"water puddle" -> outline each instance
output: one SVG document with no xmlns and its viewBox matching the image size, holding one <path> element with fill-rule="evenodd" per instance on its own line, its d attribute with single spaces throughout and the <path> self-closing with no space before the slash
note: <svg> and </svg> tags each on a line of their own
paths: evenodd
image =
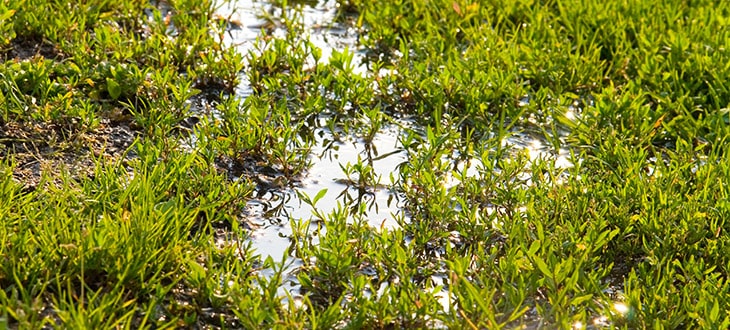
<svg viewBox="0 0 730 330">
<path fill-rule="evenodd" d="M 372 226 L 393 227 L 398 225 L 396 218 L 404 216 L 398 207 L 397 197 L 388 187 L 392 175 L 397 175 L 396 168 L 400 163 L 406 161 L 405 153 L 401 153 L 398 141 L 399 132 L 396 126 L 382 129 L 369 144 L 354 136 L 345 136 L 343 141 L 337 141 L 327 129 L 315 128 L 316 142 L 310 155 L 311 166 L 304 177 L 293 187 L 281 189 L 268 189 L 260 186 L 244 213 L 253 228 L 250 237 L 252 245 L 263 259 L 270 257 L 280 261 L 291 244 L 290 239 L 292 232 L 290 221 L 313 220 L 314 209 L 299 196 L 312 198 L 325 189 L 324 196 L 317 201 L 316 208 L 323 216 L 340 207 L 358 208 L 362 205 Z M 332 1 L 304 3 L 300 13 L 288 9 L 284 10 L 266 2 L 243 0 L 221 5 L 218 10 L 219 17 L 230 22 L 224 41 L 227 45 L 236 47 L 241 54 L 260 51 L 261 36 L 284 37 L 287 33 L 278 21 L 281 15 L 301 15 L 300 20 L 308 34 L 302 36 L 321 49 L 323 59 L 328 59 L 333 51 L 356 48 L 357 35 L 353 28 L 334 22 L 337 11 L 337 3 Z M 367 164 L 372 149 L 389 156 L 370 162 L 379 180 L 379 185 L 373 189 L 362 190 L 356 187 L 357 174 L 347 172 L 357 165 L 358 159 Z M 236 89 L 236 96 L 244 99 L 252 94 L 247 76 L 244 72 L 239 76 L 241 83 Z M 356 72 L 366 73 L 356 53 L 353 62 Z"/>
<path fill-rule="evenodd" d="M 246 211 L 248 218 L 257 228 L 251 235 L 253 245 L 263 257 L 280 258 L 289 246 L 292 230 L 289 221 L 316 219 L 312 206 L 304 202 L 300 196 L 306 196 L 311 199 L 325 189 L 323 197 L 315 204 L 319 214 L 326 215 L 340 207 L 349 207 L 357 214 L 360 207 L 364 207 L 365 215 L 371 226 L 392 228 L 398 226 L 399 221 L 405 221 L 405 216 L 399 206 L 399 199 L 396 193 L 389 188 L 391 175 L 397 175 L 397 167 L 407 159 L 398 142 L 399 131 L 397 127 L 388 127 L 379 132 L 369 144 L 358 138 L 350 138 L 346 141 L 335 142 L 327 129 L 317 129 L 318 143 L 312 151 L 310 158 L 312 165 L 305 176 L 295 187 L 277 191 L 272 190 L 251 201 Z M 388 155 L 372 161 L 372 167 L 379 184 L 364 190 L 356 186 L 357 174 L 347 175 L 345 170 L 354 166 L 358 159 L 367 162 L 369 150 L 374 146 L 378 149 L 379 155 Z"/>
<path fill-rule="evenodd" d="M 309 157 L 311 165 L 301 180 L 286 188 L 271 188 L 260 185 L 244 211 L 251 228 L 249 242 L 262 259 L 285 260 L 286 273 L 280 292 L 283 297 L 300 297 L 295 272 L 303 263 L 293 256 L 292 222 L 312 220 L 310 234 L 315 232 L 321 218 L 340 208 L 348 207 L 375 228 L 394 228 L 409 221 L 402 200 L 393 188 L 399 175 L 398 167 L 409 160 L 398 138 L 404 134 L 403 127 L 413 127 L 412 123 L 385 125 L 369 143 L 355 135 L 334 134 L 322 125 L 314 129 L 315 143 Z M 259 51 L 262 36 L 280 37 L 287 34 L 276 20 L 285 11 L 266 2 L 243 0 L 221 6 L 218 11 L 221 18 L 230 22 L 225 41 L 243 54 Z M 362 54 L 357 51 L 357 34 L 354 29 L 337 21 L 337 1 L 304 2 L 300 15 L 305 37 L 321 50 L 325 62 L 333 52 L 349 48 L 354 55 L 353 64 L 356 73 L 370 75 L 363 63 Z M 570 150 L 564 147 L 566 132 L 555 132 L 557 144 L 548 142 L 544 133 L 527 130 L 516 130 L 501 141 L 503 147 L 527 152 L 530 162 L 544 160 L 553 161 L 556 168 L 565 170 L 573 166 Z M 363 164 L 372 167 L 377 184 L 364 187 L 358 184 Z M 236 90 L 236 96 L 244 100 L 253 93 L 244 71 L 240 76 L 241 83 Z M 450 292 L 444 291 L 437 294 L 446 312 L 453 307 Z M 568 108 L 565 116 L 572 120 L 580 115 L 580 107 L 576 105 Z M 467 175 L 479 175 L 474 161 L 466 171 Z M 315 210 L 307 201 L 319 195 Z M 606 318 L 597 317 L 596 325 L 608 322 Z M 263 268 L 260 273 L 265 276 L 272 271 Z M 616 302 L 615 309 L 620 312 L 623 306 Z M 525 182 L 529 183 L 529 173 L 526 173 Z M 312 237 L 312 242 L 317 243 L 318 237 Z M 526 97 L 525 106 L 530 101 Z M 439 277 L 436 282 L 444 280 Z"/>
</svg>

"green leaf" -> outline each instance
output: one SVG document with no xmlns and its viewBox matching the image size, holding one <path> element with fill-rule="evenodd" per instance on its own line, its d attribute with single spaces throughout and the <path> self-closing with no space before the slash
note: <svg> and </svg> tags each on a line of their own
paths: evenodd
<svg viewBox="0 0 730 330">
<path fill-rule="evenodd" d="M 325 196 L 328 190 L 326 188 L 319 191 L 312 201 L 312 206 L 313 206 L 321 199 Z"/>
<path fill-rule="evenodd" d="M 399 149 L 397 149 L 390 152 L 377 156 L 371 159 L 374 161 L 383 159 L 395 154 L 401 153 L 403 151 Z"/>
<path fill-rule="evenodd" d="M 577 306 L 591 299 L 592 299 L 593 295 L 592 294 L 588 294 L 586 295 L 574 297 L 571 301 L 571 305 Z"/>
<path fill-rule="evenodd" d="M 122 90 L 120 85 L 114 80 L 110 78 L 106 78 L 107 86 L 107 90 L 109 94 L 112 99 L 118 99 L 121 94 Z"/>
<path fill-rule="evenodd" d="M 0 14 L 0 21 L 4 21 L 8 19 L 14 15 L 16 11 L 17 10 L 10 10 L 2 14 Z"/>
<path fill-rule="evenodd" d="M 203 266 L 194 261 L 191 260 L 187 262 L 187 265 L 189 269 L 189 276 L 191 280 L 193 280 L 197 282 L 196 284 L 200 284 L 204 281 L 207 272 Z"/>
<path fill-rule="evenodd" d="M 541 222 L 539 221 L 534 222 L 535 226 L 537 237 L 539 241 L 543 241 L 545 240 L 545 236 L 543 226 Z"/>
<path fill-rule="evenodd" d="M 547 264 L 540 258 L 536 256 L 533 258 L 533 262 L 544 275 L 548 277 L 552 277 L 553 275 Z"/>
<path fill-rule="evenodd" d="M 714 321 L 712 322 L 717 322 L 719 319 L 719 305 L 718 300 L 715 300 L 712 308 L 710 312 L 710 320 Z"/>
<path fill-rule="evenodd" d="M 525 306 L 521 309 L 514 309 L 512 313 L 510 315 L 507 321 L 507 323 L 514 321 L 523 316 L 530 308 L 529 306 Z"/>
</svg>

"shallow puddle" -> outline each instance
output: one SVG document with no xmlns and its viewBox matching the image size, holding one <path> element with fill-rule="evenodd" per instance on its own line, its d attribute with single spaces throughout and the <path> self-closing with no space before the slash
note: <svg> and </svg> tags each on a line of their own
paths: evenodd
<svg viewBox="0 0 730 330">
<path fill-rule="evenodd" d="M 316 203 L 317 212 L 325 216 L 339 208 L 347 207 L 357 209 L 364 205 L 365 213 L 361 215 L 374 227 L 393 228 L 409 221 L 402 201 L 393 187 L 398 177 L 398 165 L 408 161 L 407 155 L 398 139 L 403 133 L 402 128 L 396 125 L 383 126 L 369 145 L 355 135 L 340 137 L 341 141 L 335 142 L 331 132 L 323 128 L 313 128 L 316 141 L 309 157 L 311 166 L 303 177 L 292 186 L 282 189 L 259 187 L 243 212 L 251 225 L 250 242 L 262 260 L 270 257 L 274 260 L 288 259 L 284 267 L 288 270 L 280 290 L 282 297 L 290 295 L 296 300 L 300 295 L 294 273 L 302 264 L 292 254 L 292 230 L 291 221 L 312 221 L 311 227 L 316 228 L 318 222 L 313 207 L 305 202 L 300 196 L 312 198 L 325 190 L 324 196 Z M 314 5 L 307 2 L 301 12 L 304 29 L 310 33 L 302 38 L 307 38 L 322 50 L 322 59 L 326 61 L 333 52 L 348 49 L 354 54 L 353 62 L 356 72 L 365 75 L 370 74 L 362 63 L 362 57 L 357 51 L 357 34 L 355 30 L 335 21 L 336 1 L 314 2 Z M 225 41 L 230 45 L 234 45 L 242 55 L 257 51 L 257 38 L 264 33 L 276 37 L 285 34 L 272 18 L 283 11 L 267 3 L 255 1 L 239 1 L 219 8 L 220 16 L 232 22 Z M 519 151 L 526 151 L 531 161 L 552 160 L 558 169 L 567 169 L 573 166 L 569 149 L 562 147 L 556 150 L 541 133 L 527 130 L 515 130 L 501 142 L 503 146 Z M 359 189 L 352 183 L 357 181 L 357 177 L 348 177 L 346 168 L 360 160 L 366 160 L 372 148 L 377 149 L 379 155 L 389 155 L 371 162 L 379 180 L 378 186 L 363 190 Z M 237 97 L 245 98 L 252 94 L 245 72 L 240 75 L 241 83 L 236 90 Z M 449 309 L 450 293 L 445 290 L 437 295 L 445 311 Z M 566 117 L 573 119 L 580 115 L 580 108 L 571 106 L 567 109 Z M 606 322 L 606 317 L 595 318 L 595 326 L 600 327 Z M 563 147 L 566 132 L 556 132 Z M 469 167 L 467 175 L 477 175 L 477 169 Z M 532 324 L 540 321 L 533 318 L 525 323 Z M 272 270 L 264 269 L 260 271 L 265 276 Z M 621 303 L 615 303 L 617 310 L 621 310 Z M 412 127 L 413 123 L 404 123 L 404 127 Z M 576 324 L 577 329 L 586 326 L 581 324 Z M 319 239 L 312 236 L 312 241 L 316 243 Z M 529 176 L 524 180 L 529 183 Z M 269 15 L 269 19 L 261 18 Z"/>
<path fill-rule="evenodd" d="M 302 200 L 298 195 L 303 194 L 312 198 L 326 188 L 326 193 L 316 204 L 318 211 L 325 215 L 339 207 L 356 207 L 366 205 L 366 215 L 372 226 L 397 227 L 396 217 L 404 217 L 398 206 L 397 197 L 388 187 L 391 175 L 397 176 L 396 167 L 407 159 L 398 142 L 399 130 L 395 125 L 379 131 L 369 145 L 355 136 L 345 136 L 344 141 L 334 142 L 332 135 L 327 129 L 317 128 L 315 132 L 316 142 L 310 155 L 311 166 L 304 177 L 292 187 L 279 190 L 259 189 L 244 212 L 253 229 L 250 236 L 251 242 L 262 259 L 269 257 L 280 260 L 289 246 L 292 233 L 290 221 L 308 220 L 313 217 L 313 208 Z M 240 53 L 257 52 L 257 39 L 264 33 L 277 37 L 284 36 L 286 32 L 276 22 L 275 16 L 281 14 L 283 10 L 265 2 L 243 0 L 223 5 L 218 10 L 219 16 L 232 23 L 224 41 L 229 45 L 235 46 Z M 319 3 L 315 1 L 313 7 L 311 3 L 303 4 L 301 20 L 310 35 L 305 36 L 322 51 L 322 59 L 328 59 L 333 51 L 356 48 L 357 34 L 353 29 L 334 22 L 337 6 L 335 0 Z M 380 155 L 389 155 L 373 162 L 376 174 L 380 179 L 380 186 L 366 191 L 361 191 L 349 183 L 357 178 L 348 178 L 342 168 L 367 157 L 370 148 L 376 149 Z M 237 97 L 245 98 L 252 93 L 246 75 L 243 71 L 240 75 L 241 83 L 236 90 Z M 365 69 L 358 55 L 354 54 L 353 62 L 357 72 L 365 74 Z"/>
<path fill-rule="evenodd" d="M 364 215 L 372 226 L 392 228 L 398 226 L 398 221 L 405 221 L 405 215 L 399 207 L 399 200 L 397 194 L 389 188 L 391 175 L 397 175 L 397 166 L 407 160 L 405 154 L 401 149 L 398 140 L 399 130 L 395 127 L 389 127 L 376 135 L 372 142 L 380 153 L 389 156 L 373 161 L 376 176 L 380 178 L 380 186 L 362 191 L 349 182 L 357 178 L 348 178 L 342 169 L 360 158 L 366 158 L 368 147 L 362 140 L 354 138 L 344 142 L 331 142 L 331 135 L 324 129 L 318 129 L 319 142 L 312 151 L 310 158 L 313 163 L 306 175 L 295 187 L 277 191 L 271 190 L 250 202 L 246 212 L 248 217 L 258 228 L 251 233 L 252 243 L 263 258 L 269 257 L 280 258 L 289 244 L 289 238 L 292 233 L 289 221 L 308 220 L 313 218 L 313 208 L 299 197 L 301 193 L 313 199 L 320 191 L 327 189 L 324 197 L 316 203 L 317 211 L 326 216 L 339 207 L 359 208 L 363 204 L 366 210 Z"/>
<path fill-rule="evenodd" d="M 335 143 L 327 129 L 317 128 L 315 134 L 318 139 L 310 156 L 311 166 L 302 180 L 293 188 L 260 192 L 258 197 L 250 201 L 245 213 L 256 229 L 251 233 L 252 244 L 264 259 L 270 256 L 279 259 L 289 246 L 289 238 L 292 232 L 289 220 L 310 220 L 314 209 L 299 198 L 299 193 L 314 198 L 321 190 L 328 190 L 324 196 L 317 204 L 317 209 L 325 215 L 339 207 L 359 207 L 362 203 L 367 206 L 366 216 L 372 226 L 392 228 L 398 225 L 398 220 L 407 222 L 407 218 L 400 206 L 397 194 L 391 189 L 390 177 L 398 178 L 397 166 L 409 160 L 397 139 L 403 132 L 395 125 L 382 127 L 369 146 L 355 136 L 347 136 L 345 141 Z M 256 50 L 257 39 L 263 31 L 277 37 L 286 33 L 270 19 L 261 18 L 268 15 L 281 14 L 281 9 L 265 2 L 243 0 L 222 6 L 218 11 L 220 16 L 232 22 L 232 28 L 228 30 L 226 42 L 236 47 L 242 55 Z M 322 59 L 327 60 L 334 51 L 357 50 L 358 36 L 354 28 L 335 22 L 337 7 L 336 1 L 313 2 L 304 3 L 301 13 L 301 20 L 309 34 L 304 36 L 322 50 Z M 501 143 L 517 150 L 528 149 L 531 160 L 556 158 L 556 167 L 566 168 L 571 166 L 568 149 L 562 149 L 556 152 L 538 135 L 525 132 L 514 132 Z M 390 155 L 373 162 L 376 176 L 380 178 L 379 186 L 372 191 L 362 192 L 348 183 L 343 167 L 356 163 L 358 158 L 365 159 L 369 148 L 375 148 L 380 155 Z M 252 94 L 244 71 L 240 76 L 241 83 L 236 90 L 236 95 L 243 98 Z M 353 65 L 357 73 L 368 74 L 359 52 L 353 51 Z"/>
</svg>

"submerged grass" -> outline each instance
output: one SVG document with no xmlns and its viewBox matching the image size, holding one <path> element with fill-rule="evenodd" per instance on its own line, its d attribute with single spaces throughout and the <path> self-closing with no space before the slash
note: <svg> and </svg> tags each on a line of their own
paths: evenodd
<svg viewBox="0 0 730 330">
<path fill-rule="evenodd" d="M 12 328 L 200 327 L 245 328 L 583 328 L 728 328 L 730 303 L 728 232 L 730 164 L 726 154 L 728 130 L 728 4 L 697 1 L 599 1 L 579 4 L 567 1 L 338 1 L 339 19 L 360 29 L 366 74 L 357 73 L 353 50 L 336 51 L 327 60 L 309 39 L 301 20 L 301 7 L 313 2 L 273 1 L 268 19 L 284 34 L 263 34 L 255 50 L 243 55 L 221 45 L 227 22 L 214 18 L 215 5 L 209 1 L 127 2 L 86 1 L 78 4 L 39 0 L 0 2 L 0 81 L 2 178 L 0 188 L 0 318 Z M 403 197 L 408 217 L 395 229 L 369 226 L 362 206 L 346 204 L 329 214 L 315 212 L 311 219 L 292 219 L 292 254 L 302 262 L 295 272 L 302 291 L 280 294 L 290 261 L 263 260 L 245 242 L 248 228 L 241 210 L 254 191 L 292 186 L 306 170 L 316 128 L 326 128 L 335 136 L 354 135 L 369 143 L 381 127 L 405 116 L 414 120 L 400 140 L 408 159 L 393 177 L 392 187 Z M 569 149 L 574 166 L 560 169 L 552 157 L 531 158 L 528 151 L 505 147 L 505 139 L 519 129 L 541 133 L 555 150 Z M 373 173 L 377 150 L 343 168 L 352 184 L 366 192 L 383 184 Z M 230 95 L 243 69 L 254 93 L 243 101 Z M 191 105 L 202 89 L 217 107 L 210 112 Z M 321 195 L 301 198 L 315 207 Z"/>
</svg>

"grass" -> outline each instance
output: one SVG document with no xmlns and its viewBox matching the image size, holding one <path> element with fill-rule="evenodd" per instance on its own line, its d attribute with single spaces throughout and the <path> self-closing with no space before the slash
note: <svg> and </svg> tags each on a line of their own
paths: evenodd
<svg viewBox="0 0 730 330">
<path fill-rule="evenodd" d="M 190 327 L 251 328 L 566 328 L 590 325 L 601 328 L 727 328 L 730 324 L 729 246 L 730 213 L 727 154 L 730 63 L 727 4 L 707 1 L 597 1 L 584 4 L 565 1 L 337 1 L 339 22 L 359 29 L 367 74 L 356 73 L 353 50 L 336 50 L 328 60 L 308 38 L 299 10 L 313 2 L 275 1 L 268 21 L 287 32 L 279 38 L 264 33 L 255 50 L 243 55 L 222 45 L 227 22 L 216 18 L 212 1 L 127 2 L 87 1 L 77 4 L 40 0 L 0 1 L 0 153 L 4 157 L 0 166 L 0 324 L 13 328 L 167 328 Z M 317 128 L 329 129 L 335 137 L 354 136 L 370 143 L 379 130 L 406 117 L 414 122 L 399 139 L 407 158 L 390 184 L 405 202 L 399 229 L 370 227 L 362 205 L 346 204 L 329 214 L 316 211 L 310 219 L 291 219 L 292 245 L 286 260 L 263 259 L 249 244 L 244 208 L 258 186 L 277 189 L 294 185 L 306 171 Z M 569 149 L 574 166 L 560 169 L 551 157 L 531 158 L 528 151 L 504 146 L 503 140 L 518 130 L 538 134 L 554 149 Z M 349 183 L 364 191 L 384 184 L 373 173 L 377 151 L 342 167 Z M 280 295 L 293 255 L 302 261 L 295 271 L 302 292 Z M 242 71 L 254 93 L 242 101 L 232 94 Z M 214 110 L 195 106 L 202 99 L 214 104 Z M 316 207 L 321 195 L 301 198 Z M 265 182 L 261 172 L 274 173 L 275 180 Z"/>
</svg>

